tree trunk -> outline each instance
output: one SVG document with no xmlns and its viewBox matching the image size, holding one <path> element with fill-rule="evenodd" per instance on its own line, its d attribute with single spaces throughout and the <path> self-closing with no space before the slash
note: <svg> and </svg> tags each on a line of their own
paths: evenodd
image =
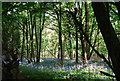
<svg viewBox="0 0 120 81">
<path fill-rule="evenodd" d="M 98 23 L 98 27 L 100 30 L 104 39 L 108 52 L 109 55 L 111 59 L 113 67 L 113 71 L 115 74 L 117 81 L 120 81 L 120 50 L 119 52 L 120 48 L 120 43 L 119 39 L 118 39 L 113 27 L 111 23 L 109 18 L 108 13 L 106 10 L 104 3 L 100 2 L 102 3 L 92 3 L 92 8 L 93 6 L 94 13 L 96 17 L 96 19 Z"/>
<path fill-rule="evenodd" d="M 60 59 L 60 46 L 58 44 L 58 59 Z"/>
<path fill-rule="evenodd" d="M 55 10 L 57 17 L 58 25 L 59 31 L 58 35 L 59 39 L 58 52 L 58 59 L 61 55 L 60 61 L 61 59 L 61 65 L 63 65 L 63 57 L 62 44 L 62 33 L 61 20 L 61 2 L 60 2 L 59 6 L 59 10 L 58 8 L 56 9 Z M 57 7 L 56 4 L 55 6 Z M 57 9 L 58 9 L 58 10 L 57 11 Z"/>
<path fill-rule="evenodd" d="M 22 61 L 24 54 L 25 50 L 24 52 L 25 42 L 25 25 L 23 25 L 23 30 L 22 28 L 23 34 L 22 47 L 21 58 L 21 62 Z M 24 22 L 23 21 L 23 23 L 24 23 Z"/>
<path fill-rule="evenodd" d="M 29 39 L 28 37 L 29 43 L 28 41 L 29 45 L 29 48 L 28 46 L 29 52 L 29 54 L 27 59 L 29 59 L 28 62 L 29 64 L 31 61 L 29 57 L 31 56 L 31 28 L 30 24 L 31 26 L 30 21 L 30 11 L 27 12 L 28 16 L 28 33 L 29 37 L 28 35 Z"/>
<path fill-rule="evenodd" d="M 37 62 L 41 62 L 40 61 L 41 49 L 41 45 L 42 41 L 41 43 L 42 39 L 42 29 L 40 27 L 40 35 L 39 33 L 40 37 L 40 38 L 39 42 L 40 40 L 39 45 L 39 51 L 37 59 Z"/>
<path fill-rule="evenodd" d="M 39 43 L 38 45 L 38 38 L 37 33 L 36 20 L 36 15 L 34 15 L 34 22 L 35 28 L 35 32 L 36 44 L 36 52 L 37 56 L 39 53 L 38 49 L 39 51 L 38 47 Z"/>
<path fill-rule="evenodd" d="M 76 25 L 76 63 L 78 63 L 78 27 Z"/>
<path fill-rule="evenodd" d="M 34 53 L 33 40 L 33 31 L 34 27 L 32 17 L 32 13 L 30 11 L 30 15 L 31 25 L 31 30 L 32 28 L 31 33 L 31 38 L 30 36 L 31 41 L 30 39 L 31 45 L 31 51 L 30 56 L 30 60 L 32 63 L 32 60 Z"/>
<path fill-rule="evenodd" d="M 87 48 L 86 50 L 87 46 L 87 42 L 84 38 L 83 42 L 83 46 L 82 49 L 83 47 L 82 51 L 83 63 L 84 64 L 88 63 L 87 62 L 87 50 L 86 52 Z"/>
<path fill-rule="evenodd" d="M 26 24 L 25 22 L 26 26 L 26 40 L 27 52 L 27 59 L 29 56 L 29 52 L 28 39 L 28 29 L 27 18 L 26 19 Z"/>
<path fill-rule="evenodd" d="M 87 44 L 88 46 L 87 41 L 84 37 L 83 46 L 83 50 L 82 55 L 83 53 L 83 64 L 86 64 L 87 62 L 87 53 L 88 55 L 87 46 L 88 48 Z M 85 4 L 85 17 L 86 15 L 85 21 L 86 19 L 85 24 L 85 33 L 87 36 L 88 38 L 88 6 L 86 1 Z"/>
<path fill-rule="evenodd" d="M 70 59 L 73 59 L 72 52 L 72 45 L 71 38 L 71 34 L 70 27 L 68 27 L 68 31 L 69 35 L 68 33 L 69 45 L 70 45 L 69 50 L 69 55 Z"/>
<path fill-rule="evenodd" d="M 97 41 L 97 37 L 99 37 L 99 30 L 98 28 L 97 33 L 95 37 L 94 43 L 93 44 L 94 49 Z M 89 54 L 88 56 L 87 54 L 87 60 L 91 60 L 90 59 L 94 50 L 92 49 Z M 97 50 L 99 51 L 99 44 L 100 44 L 98 40 Z M 92 36 L 93 35 L 89 36 L 92 37 Z M 91 43 L 91 38 L 90 41 Z"/>
<path fill-rule="evenodd" d="M 61 65 L 63 65 L 63 57 L 62 44 L 62 33 L 61 20 L 61 4 L 60 5 L 59 4 L 60 8 L 59 14 L 60 12 L 59 17 L 59 43 L 60 47 L 61 59 Z"/>
<path fill-rule="evenodd" d="M 39 27 L 40 31 L 40 35 L 39 33 L 40 37 L 39 44 L 39 52 L 37 56 L 37 62 L 41 61 L 40 60 L 41 51 L 42 43 L 41 45 L 42 41 L 42 32 L 44 27 L 45 19 L 45 7 L 46 3 L 44 3 L 40 3 L 40 29 Z M 44 10 L 41 9 L 44 8 Z M 43 4 L 43 8 L 42 5 L 42 4 Z"/>
</svg>

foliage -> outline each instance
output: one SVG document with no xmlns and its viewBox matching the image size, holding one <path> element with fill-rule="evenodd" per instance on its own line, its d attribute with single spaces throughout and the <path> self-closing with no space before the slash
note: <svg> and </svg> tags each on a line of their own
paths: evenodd
<svg viewBox="0 0 120 81">
<path fill-rule="evenodd" d="M 59 54 L 64 57 L 62 59 L 66 58 L 75 59 L 82 59 L 83 62 L 85 60 L 84 55 L 89 56 L 97 56 L 96 52 L 92 49 L 95 48 L 100 54 L 103 54 L 107 59 L 108 57 L 108 50 L 102 36 L 100 29 L 97 28 L 98 24 L 95 17 L 93 12 L 94 12 L 90 2 L 85 3 L 80 1 L 81 2 L 53 2 L 55 3 L 47 2 L 3 2 L 2 11 L 2 44 L 3 50 L 2 48 L 3 55 L 8 58 L 12 57 L 16 55 L 21 58 L 22 62 L 22 58 L 26 57 L 28 62 L 28 63 L 32 63 L 41 62 L 40 58 L 45 57 L 49 57 L 58 58 Z M 47 69 L 46 71 L 42 69 L 43 70 L 36 68 L 38 67 L 33 67 L 25 65 L 21 65 L 20 68 L 22 72 L 20 72 L 24 75 L 28 75 L 29 76 L 24 76 L 28 79 L 69 79 L 67 80 L 76 79 L 86 79 L 85 77 L 92 79 L 99 79 L 105 77 L 100 75 L 100 74 L 96 72 L 95 75 L 91 70 L 91 69 L 86 70 L 84 69 L 75 69 L 69 72 L 69 68 L 68 70 L 62 69 L 61 71 L 57 71 L 57 72 L 53 70 L 53 67 Z M 115 5 L 111 3 L 110 2 L 108 7 L 107 7 L 107 3 L 104 3 L 109 12 L 107 15 L 109 16 L 111 24 L 112 24 L 118 37 L 119 37 L 119 29 L 120 31 L 119 24 L 119 14 L 117 14 L 117 9 Z M 75 61 L 74 62 L 65 64 L 63 65 L 73 65 Z M 86 39 L 84 32 L 87 34 L 88 41 Z M 53 64 L 54 62 L 49 60 L 49 63 Z M 79 64 L 84 64 L 80 60 Z M 94 47 L 92 48 L 91 48 L 90 44 Z M 65 59 L 63 63 L 67 62 Z M 77 55 L 77 50 L 78 52 L 78 58 Z M 80 30 L 83 29 L 83 32 Z M 104 78 L 108 78 L 110 77 L 106 77 Z M 88 43 L 89 40 L 90 43 Z M 47 60 L 46 63 L 48 63 Z M 32 69 L 35 68 L 37 69 Z"/>
</svg>

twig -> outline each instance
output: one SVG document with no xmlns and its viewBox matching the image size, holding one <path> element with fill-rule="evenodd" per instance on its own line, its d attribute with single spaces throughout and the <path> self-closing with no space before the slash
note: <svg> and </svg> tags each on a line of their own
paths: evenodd
<svg viewBox="0 0 120 81">
<path fill-rule="evenodd" d="M 101 71 L 99 72 L 107 76 L 114 77 L 115 77 L 115 76 L 105 72 Z"/>
</svg>

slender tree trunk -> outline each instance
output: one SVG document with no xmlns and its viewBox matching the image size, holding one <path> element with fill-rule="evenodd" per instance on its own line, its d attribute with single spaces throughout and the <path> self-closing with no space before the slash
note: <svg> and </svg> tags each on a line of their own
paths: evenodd
<svg viewBox="0 0 120 81">
<path fill-rule="evenodd" d="M 61 54 L 64 54 L 63 57 L 66 53 L 66 47 L 67 45 L 66 46 L 67 42 L 66 38 L 67 40 L 66 34 L 63 34 L 63 35 L 62 39 L 63 37 L 62 48 L 63 53 Z"/>
<path fill-rule="evenodd" d="M 68 31 L 69 35 L 68 33 L 69 45 L 70 45 L 69 50 L 69 55 L 70 59 L 73 59 L 72 54 L 72 45 L 71 38 L 71 34 L 70 27 L 68 27 Z"/>
<path fill-rule="evenodd" d="M 29 56 L 29 49 L 28 42 L 29 44 L 28 39 L 28 29 L 27 18 L 26 19 L 26 24 L 25 22 L 26 26 L 26 40 L 27 52 L 27 59 Z"/>
<path fill-rule="evenodd" d="M 76 27 L 76 51 L 75 49 L 76 53 L 76 63 L 78 63 L 78 26 L 76 21 L 77 19 L 76 20 L 77 10 L 78 12 L 77 8 L 74 8 L 74 12 L 70 11 L 69 12 L 73 19 L 74 19 L 74 23 Z"/>
<path fill-rule="evenodd" d="M 39 51 L 38 47 L 39 43 L 38 45 L 38 38 L 37 33 L 36 20 L 36 16 L 35 14 L 34 19 L 35 31 L 36 44 L 36 52 L 38 56 L 39 53 L 38 49 Z"/>
<path fill-rule="evenodd" d="M 76 25 L 76 63 L 78 63 L 78 27 Z"/>
<path fill-rule="evenodd" d="M 86 64 L 87 63 L 87 59 L 86 46 L 86 41 L 83 37 L 83 35 L 80 30 L 80 37 L 82 49 L 82 56 L 83 64 Z"/>
<path fill-rule="evenodd" d="M 86 52 L 87 48 L 86 50 L 87 46 L 87 41 L 85 40 L 83 40 L 83 47 L 82 54 L 83 60 L 83 64 L 86 64 L 87 62 L 87 50 Z"/>
<path fill-rule="evenodd" d="M 68 51 L 69 55 L 69 58 L 72 59 L 73 59 L 72 48 L 72 44 L 71 37 L 72 39 L 71 34 L 71 29 L 70 28 L 72 25 L 69 17 L 71 16 L 69 14 L 65 15 L 67 16 L 68 22 L 68 24 L 69 22 L 70 24 L 71 26 L 69 26 L 67 23 L 68 33 L 68 38 L 69 44 L 68 42 L 69 47 Z"/>
<path fill-rule="evenodd" d="M 61 65 L 63 65 L 63 57 L 62 44 L 62 33 L 61 20 L 61 4 L 58 6 L 60 6 L 60 10 L 59 14 L 60 12 L 59 17 L 59 42 L 60 48 L 61 60 Z"/>
<path fill-rule="evenodd" d="M 97 33 L 95 37 L 94 43 L 93 44 L 94 49 L 97 41 L 97 37 L 99 37 L 99 30 L 98 28 Z M 92 49 L 87 57 L 87 60 L 91 60 L 90 59 L 94 50 Z M 100 44 L 98 40 L 97 50 L 99 51 L 99 44 Z M 92 38 L 92 35 L 91 36 Z M 91 41 L 91 40 L 90 39 L 90 41 Z"/>
<path fill-rule="evenodd" d="M 32 62 L 31 61 L 30 59 L 31 55 L 31 28 L 30 15 L 30 11 L 27 12 L 28 16 L 28 35 L 29 39 L 28 37 L 29 43 L 28 41 L 29 45 L 29 48 L 28 46 L 29 52 L 29 54 L 27 60 L 28 58 L 28 63 Z"/>
<path fill-rule="evenodd" d="M 41 24 L 42 22 L 42 3 L 40 3 L 40 21 L 39 34 L 40 38 L 39 39 L 39 52 L 37 56 L 37 61 L 35 62 L 40 62 L 41 49 L 41 44 L 42 32 L 42 28 L 41 30 L 42 26 Z"/>
<path fill-rule="evenodd" d="M 87 62 L 87 53 L 88 55 L 87 48 L 88 47 L 87 44 L 88 46 L 86 39 L 84 37 L 83 46 L 83 50 L 82 55 L 83 53 L 83 64 L 86 64 Z M 85 21 L 86 19 L 85 24 L 85 33 L 87 36 L 88 38 L 88 5 L 86 1 L 85 4 L 85 14 L 86 16 Z"/>
<path fill-rule="evenodd" d="M 59 39 L 58 52 L 58 58 L 60 58 L 61 62 L 60 62 L 62 66 L 63 64 L 63 57 L 62 44 L 62 33 L 61 20 L 61 4 L 59 4 L 59 7 L 60 7 L 59 10 L 57 10 L 58 8 L 56 9 L 55 10 L 57 17 L 58 25 L 59 31 L 58 35 Z M 61 59 L 60 57 L 61 55 Z M 61 2 L 60 1 L 60 3 L 61 3 Z M 57 6 L 56 5 L 56 7 L 57 7 Z"/>
<path fill-rule="evenodd" d="M 58 59 L 60 59 L 60 46 L 58 44 Z"/>
<path fill-rule="evenodd" d="M 93 6 L 94 13 L 96 17 L 96 19 L 98 23 L 98 27 L 100 30 L 104 39 L 108 52 L 109 55 L 111 59 L 113 67 L 113 71 L 115 74 L 117 81 L 120 81 L 120 50 L 119 52 L 120 48 L 120 43 L 119 39 L 118 39 L 113 27 L 111 23 L 109 18 L 108 13 L 106 10 L 104 3 L 100 2 L 102 3 L 92 3 L 92 8 Z"/>
<path fill-rule="evenodd" d="M 30 15 L 31 25 L 31 30 L 32 28 L 31 33 L 31 38 L 30 36 L 31 41 L 30 39 L 31 45 L 31 49 L 30 58 L 31 63 L 33 60 L 32 60 L 34 53 L 33 40 L 33 31 L 34 27 L 32 17 L 32 13 L 30 11 Z"/>
<path fill-rule="evenodd" d="M 22 47 L 21 58 L 21 62 L 22 61 L 24 54 L 25 50 L 24 52 L 25 42 L 25 25 L 23 25 L 23 30 L 22 28 L 23 34 Z M 24 22 L 23 21 L 23 23 L 24 23 Z"/>
<path fill-rule="evenodd" d="M 39 53 L 37 62 L 41 61 L 40 60 L 41 51 L 41 47 L 42 35 L 42 29 L 40 27 L 40 35 L 39 33 L 40 37 L 39 48 Z"/>
<path fill-rule="evenodd" d="M 39 52 L 37 56 L 37 62 L 41 61 L 40 60 L 41 51 L 42 43 L 41 45 L 42 41 L 42 33 L 44 26 L 45 20 L 45 9 L 43 10 L 44 9 L 41 9 L 46 7 L 44 6 L 47 4 L 45 3 L 40 3 L 40 29 L 39 27 L 40 31 L 40 35 L 39 33 L 40 37 L 39 46 Z M 43 7 L 42 7 L 42 5 L 43 4 Z"/>
<path fill-rule="evenodd" d="M 93 19 L 93 23 L 90 33 L 90 37 L 89 35 L 90 39 L 90 43 L 92 39 L 93 32 L 95 25 L 94 27 L 95 21 L 95 19 Z M 93 48 L 90 52 L 90 45 L 89 47 L 89 53 L 87 55 L 87 60 L 91 60 L 90 59 L 93 53 Z M 94 47 L 96 43 L 96 38 L 94 41 Z M 96 36 L 97 36 L 97 35 L 96 34 Z"/>
<path fill-rule="evenodd" d="M 87 62 L 87 49 L 88 51 L 87 46 L 87 42 L 85 38 L 84 38 L 81 30 L 82 24 L 82 8 L 81 8 L 79 3 L 78 2 L 79 9 L 79 13 L 80 17 L 79 15 L 80 21 L 79 29 L 80 33 L 80 37 L 82 49 L 82 56 L 83 64 L 86 64 Z M 85 32 L 88 36 L 88 6 L 86 1 L 85 3 L 85 17 L 86 15 L 85 20 L 86 20 L 85 23 Z M 76 21 L 78 20 L 75 18 L 74 17 L 75 25 L 78 26 L 78 23 Z"/>
<path fill-rule="evenodd" d="M 81 55 L 82 53 L 82 60 L 84 60 L 84 49 L 83 51 L 84 47 L 83 40 L 84 42 L 83 37 L 83 35 L 80 30 L 80 37 L 82 50 Z"/>
</svg>

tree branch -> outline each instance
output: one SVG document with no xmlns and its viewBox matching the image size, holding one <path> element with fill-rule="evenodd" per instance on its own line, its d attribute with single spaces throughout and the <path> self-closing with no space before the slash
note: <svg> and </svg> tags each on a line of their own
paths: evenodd
<svg viewBox="0 0 120 81">
<path fill-rule="evenodd" d="M 82 26 L 83 26 L 82 22 L 79 22 L 76 17 L 77 16 L 73 16 L 76 15 L 70 11 L 68 11 L 70 15 L 71 14 L 74 20 L 75 25 L 78 26 L 79 26 L 80 29 L 85 38 L 90 46 L 100 58 L 102 58 L 109 66 L 113 71 L 113 67 L 110 62 L 106 59 L 104 55 L 99 53 L 94 47 L 89 40 L 88 37 L 83 30 Z"/>
<path fill-rule="evenodd" d="M 105 72 L 101 71 L 99 72 L 107 76 L 114 77 L 115 77 L 115 76 Z"/>
</svg>

